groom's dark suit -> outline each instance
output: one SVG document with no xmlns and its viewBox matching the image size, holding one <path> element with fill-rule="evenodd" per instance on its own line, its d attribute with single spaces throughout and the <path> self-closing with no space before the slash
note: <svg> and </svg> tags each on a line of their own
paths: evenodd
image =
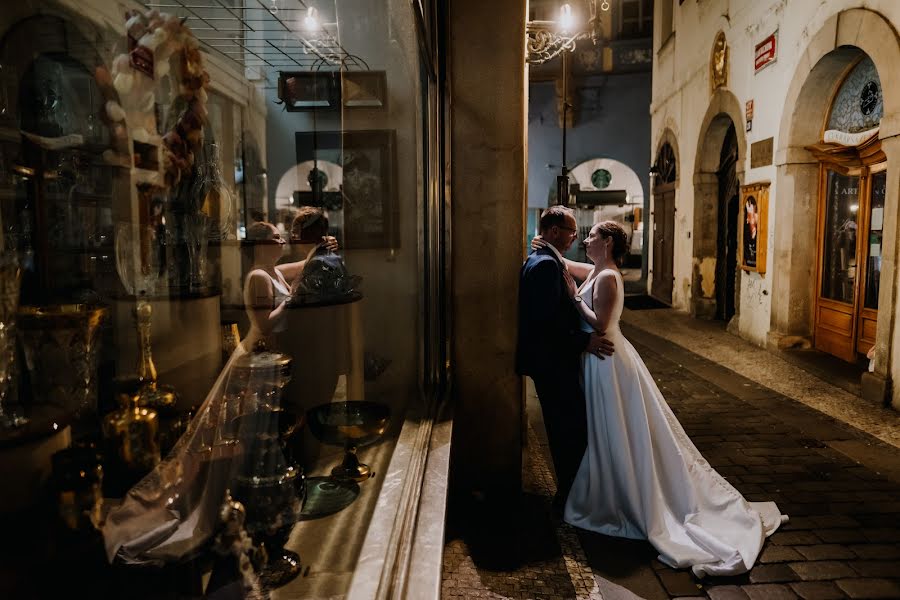
<svg viewBox="0 0 900 600">
<path fill-rule="evenodd" d="M 517 373 L 532 377 L 540 401 L 552 457 L 558 480 L 558 494 L 564 499 L 574 479 L 587 445 L 586 410 L 580 380 L 580 355 L 588 345 L 590 334 L 580 330 L 580 317 L 567 294 L 560 261 L 550 248 L 542 248 L 529 255 L 521 270 L 519 293 L 519 320 L 517 354 Z"/>
</svg>

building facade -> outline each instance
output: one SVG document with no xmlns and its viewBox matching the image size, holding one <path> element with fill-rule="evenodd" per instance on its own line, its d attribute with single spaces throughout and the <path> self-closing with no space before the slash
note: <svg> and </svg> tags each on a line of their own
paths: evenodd
<svg viewBox="0 0 900 600">
<path fill-rule="evenodd" d="M 868 372 L 861 374 L 863 396 L 890 404 L 890 381 L 900 376 L 900 358 L 892 350 L 896 333 L 897 223 L 900 100 L 893 85 L 900 45 L 895 29 L 900 21 L 900 5 L 893 2 L 839 0 L 817 3 L 776 1 L 754 2 L 681 0 L 657 3 L 655 9 L 651 142 L 655 177 L 652 187 L 652 232 L 649 286 L 654 296 L 698 317 L 725 320 L 730 331 L 763 347 L 782 348 L 807 345 L 851 363 L 864 364 L 867 356 L 873 360 Z"/>
<path fill-rule="evenodd" d="M 575 205 L 580 239 L 570 251 L 571 259 L 586 260 L 581 240 L 597 220 L 610 219 L 619 222 L 629 234 L 628 271 L 632 280 L 646 276 L 646 252 L 644 218 L 648 202 L 649 122 L 647 117 L 650 100 L 652 56 L 652 3 L 647 0 L 615 0 L 600 11 L 603 41 L 594 45 L 590 39 L 579 40 L 574 50 L 543 63 L 529 65 L 528 120 L 528 235 L 537 234 L 537 223 L 542 209 L 557 202 L 556 182 L 564 156 L 571 184 L 577 186 L 569 199 Z M 529 1 L 529 20 L 549 22 L 557 19 L 561 3 L 547 0 Z M 580 3 L 573 3 L 576 11 L 587 8 Z M 564 111 L 566 132 L 562 131 Z M 585 18 L 578 12 L 575 18 Z"/>
</svg>

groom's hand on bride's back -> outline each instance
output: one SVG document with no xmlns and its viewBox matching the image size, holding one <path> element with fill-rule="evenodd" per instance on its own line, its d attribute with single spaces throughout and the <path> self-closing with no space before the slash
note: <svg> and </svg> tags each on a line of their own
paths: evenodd
<svg viewBox="0 0 900 600">
<path fill-rule="evenodd" d="M 585 351 L 598 356 L 602 361 L 607 356 L 613 355 L 614 351 L 614 345 L 602 335 L 595 332 L 591 334 Z"/>
</svg>

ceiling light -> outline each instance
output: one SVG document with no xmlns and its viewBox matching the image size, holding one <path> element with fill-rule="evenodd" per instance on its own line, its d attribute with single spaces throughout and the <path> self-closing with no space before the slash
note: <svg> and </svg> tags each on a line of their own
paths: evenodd
<svg viewBox="0 0 900 600">
<path fill-rule="evenodd" d="M 561 6 L 559 24 L 562 31 L 569 31 L 573 29 L 575 24 L 575 18 L 572 12 L 571 6 L 567 3 Z"/>
</svg>

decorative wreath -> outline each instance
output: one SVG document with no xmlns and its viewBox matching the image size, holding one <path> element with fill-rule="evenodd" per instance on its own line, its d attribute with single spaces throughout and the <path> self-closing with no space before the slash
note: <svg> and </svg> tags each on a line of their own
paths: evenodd
<svg viewBox="0 0 900 600">
<path fill-rule="evenodd" d="M 170 188 L 189 175 L 194 164 L 194 157 L 201 145 L 208 114 L 207 108 L 209 76 L 204 67 L 198 41 L 182 18 L 153 10 L 143 13 L 136 11 L 127 12 L 128 51 L 113 60 L 111 72 L 104 65 L 96 68 L 95 77 L 106 101 L 102 116 L 111 129 L 112 148 L 103 153 L 109 163 L 131 166 L 129 138 L 140 143 L 161 146 L 165 187 Z M 174 78 L 178 83 L 169 112 L 177 117 L 170 129 L 161 136 L 163 114 L 157 114 L 156 91 L 164 78 L 170 74 L 173 63 L 179 71 Z M 171 60 L 176 54 L 180 60 Z"/>
</svg>

